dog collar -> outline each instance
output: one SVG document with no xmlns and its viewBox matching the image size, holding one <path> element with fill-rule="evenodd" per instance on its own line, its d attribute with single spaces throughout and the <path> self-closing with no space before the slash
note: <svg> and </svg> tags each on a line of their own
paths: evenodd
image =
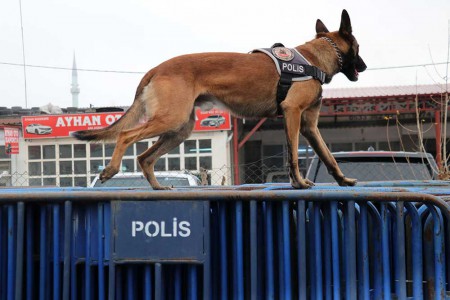
<svg viewBox="0 0 450 300">
<path fill-rule="evenodd" d="M 322 37 L 320 38 L 328 42 L 333 47 L 338 58 L 339 70 L 340 71 L 342 70 L 343 64 L 342 52 L 341 51 L 337 46 L 336 44 L 331 38 L 327 37 Z"/>
</svg>

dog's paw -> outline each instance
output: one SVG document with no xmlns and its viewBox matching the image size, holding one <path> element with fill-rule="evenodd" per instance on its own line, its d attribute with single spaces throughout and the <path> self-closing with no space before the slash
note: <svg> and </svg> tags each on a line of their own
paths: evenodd
<svg viewBox="0 0 450 300">
<path fill-rule="evenodd" d="M 349 178 L 344 177 L 344 178 L 337 183 L 341 186 L 355 186 L 357 182 L 357 179 Z"/>
<path fill-rule="evenodd" d="M 315 183 L 309 180 L 310 179 L 305 179 L 306 184 L 307 184 L 311 187 L 315 186 Z"/>
<path fill-rule="evenodd" d="M 152 186 L 153 190 L 172 190 L 172 187 L 159 185 L 155 185 L 157 186 Z"/>
<path fill-rule="evenodd" d="M 101 173 L 99 177 L 99 178 L 101 181 L 103 183 L 112 178 L 114 175 L 118 173 L 118 170 L 108 165 Z"/>
<path fill-rule="evenodd" d="M 296 189 L 308 189 L 315 185 L 314 184 L 313 182 L 307 179 L 296 182 L 293 181 L 292 184 L 291 182 L 292 187 Z"/>
</svg>

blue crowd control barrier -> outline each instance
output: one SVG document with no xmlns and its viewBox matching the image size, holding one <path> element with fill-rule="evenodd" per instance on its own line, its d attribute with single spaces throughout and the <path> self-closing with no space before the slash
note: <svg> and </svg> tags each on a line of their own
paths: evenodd
<svg viewBox="0 0 450 300">
<path fill-rule="evenodd" d="M 343 188 L 327 185 L 319 185 L 309 190 L 292 190 L 286 185 L 259 185 L 178 189 L 171 191 L 151 191 L 144 189 L 35 188 L 19 189 L 2 188 L 0 196 L 0 299 L 378 299 L 448 299 L 450 274 L 450 207 L 445 201 L 450 195 L 447 182 L 401 182 L 388 185 L 368 184 L 361 187 Z"/>
</svg>

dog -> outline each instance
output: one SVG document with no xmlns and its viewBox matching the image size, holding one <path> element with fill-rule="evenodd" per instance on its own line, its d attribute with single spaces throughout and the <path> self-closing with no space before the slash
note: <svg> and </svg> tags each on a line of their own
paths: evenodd
<svg viewBox="0 0 450 300">
<path fill-rule="evenodd" d="M 354 186 L 358 180 L 345 177 L 323 140 L 318 129 L 318 121 L 321 104 L 322 82 L 314 78 L 300 81 L 293 81 L 279 105 L 276 100 L 280 77 L 272 59 L 262 51 L 251 53 L 203 53 L 183 55 L 168 60 L 146 73 L 138 85 L 133 104 L 120 119 L 108 127 L 101 129 L 78 131 L 73 134 L 76 139 L 88 141 L 116 140 L 116 145 L 110 162 L 100 174 L 100 178 L 103 183 L 118 173 L 122 158 L 127 148 L 134 143 L 147 138 L 159 137 L 156 143 L 137 157 L 141 170 L 154 190 L 171 189 L 159 184 L 154 175 L 154 166 L 157 159 L 179 145 L 190 136 L 195 123 L 194 106 L 210 106 L 218 101 L 236 116 L 251 118 L 276 117 L 280 111 L 283 115 L 288 149 L 289 173 L 291 184 L 294 188 L 305 189 L 310 188 L 314 183 L 302 177 L 299 171 L 298 154 L 299 132 L 304 136 L 340 186 Z M 339 31 L 330 32 L 319 18 L 316 23 L 316 35 L 313 40 L 294 48 L 294 52 L 300 53 L 312 66 L 324 75 L 324 83 L 329 83 L 334 75 L 341 72 L 351 81 L 357 81 L 359 73 L 365 70 L 366 66 L 359 54 L 359 44 L 353 35 L 349 14 L 343 9 Z M 278 52 L 279 58 L 286 59 L 287 50 Z M 145 115 L 148 121 L 140 124 L 139 120 Z"/>
</svg>

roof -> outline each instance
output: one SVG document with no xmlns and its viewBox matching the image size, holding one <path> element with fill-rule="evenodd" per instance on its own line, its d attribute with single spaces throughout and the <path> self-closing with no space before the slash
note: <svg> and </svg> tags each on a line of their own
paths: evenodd
<svg viewBox="0 0 450 300">
<path fill-rule="evenodd" d="M 398 86 L 382 86 L 372 87 L 350 88 L 324 88 L 323 93 L 323 99 L 346 99 L 357 98 L 376 97 L 421 95 L 440 94 L 445 92 L 445 84 L 433 84 L 431 85 L 420 85 Z"/>
</svg>

